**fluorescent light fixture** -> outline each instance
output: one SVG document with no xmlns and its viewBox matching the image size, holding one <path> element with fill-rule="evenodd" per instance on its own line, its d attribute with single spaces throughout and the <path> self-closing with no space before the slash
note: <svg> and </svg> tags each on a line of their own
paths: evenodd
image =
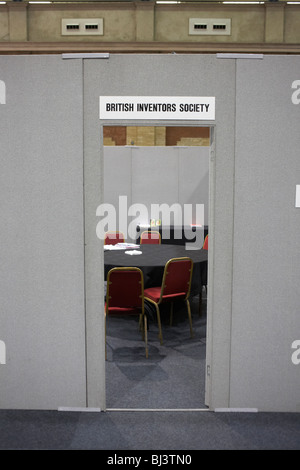
<svg viewBox="0 0 300 470">
<path fill-rule="evenodd" d="M 263 4 L 266 2 L 262 1 L 224 1 L 221 3 L 226 4 L 241 4 L 239 5 L 246 4 Z"/>
<path fill-rule="evenodd" d="M 63 53 L 62 55 L 62 59 L 108 59 L 110 58 L 110 54 L 108 53 Z"/>
<path fill-rule="evenodd" d="M 49 4 L 53 3 L 50 1 L 46 1 L 38 0 L 36 1 L 29 1 L 29 4 Z"/>
<path fill-rule="evenodd" d="M 291 2 L 287 2 L 287 4 L 294 5 L 294 4 L 299 5 L 300 3 L 300 2 L 296 1 L 289 1 Z"/>
<path fill-rule="evenodd" d="M 257 408 L 215 408 L 215 412 L 244 412 L 251 413 L 249 412 L 255 413 L 259 412 Z"/>
<path fill-rule="evenodd" d="M 217 53 L 217 58 L 224 59 L 263 59 L 265 55 L 261 54 L 241 53 Z"/>
<path fill-rule="evenodd" d="M 0 1 L 0 4 L 6 4 L 8 2 L 4 1 Z"/>
<path fill-rule="evenodd" d="M 157 4 L 180 4 L 181 2 L 182 1 L 170 0 L 157 0 L 156 3 Z"/>
</svg>

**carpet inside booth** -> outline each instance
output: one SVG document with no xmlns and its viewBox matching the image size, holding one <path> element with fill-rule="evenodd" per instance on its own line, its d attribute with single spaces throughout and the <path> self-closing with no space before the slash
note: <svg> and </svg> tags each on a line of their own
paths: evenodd
<svg viewBox="0 0 300 470">
<path fill-rule="evenodd" d="M 162 305 L 161 310 L 163 344 L 161 345 L 158 336 L 158 328 L 155 316 L 149 315 L 148 330 L 148 336 L 149 358 L 145 358 L 145 347 L 138 326 L 137 318 L 109 317 L 107 325 L 106 398 L 107 409 L 160 409 L 205 408 L 205 370 L 206 348 L 206 297 L 203 289 L 202 316 L 198 315 L 198 296 L 190 299 L 194 334 L 194 338 L 190 337 L 189 323 L 185 303 L 174 305 L 173 325 L 169 326 L 169 313 L 170 305 Z"/>
</svg>

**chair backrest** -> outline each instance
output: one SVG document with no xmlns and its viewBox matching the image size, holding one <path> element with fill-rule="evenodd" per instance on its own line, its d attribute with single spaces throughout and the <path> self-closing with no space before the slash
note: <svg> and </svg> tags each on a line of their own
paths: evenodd
<svg viewBox="0 0 300 470">
<path fill-rule="evenodd" d="M 203 249 L 208 250 L 208 234 L 207 234 L 204 241 L 203 245 Z"/>
<path fill-rule="evenodd" d="M 117 307 L 124 308 L 137 307 L 141 307 L 143 312 L 144 306 L 144 284 L 142 271 L 136 267 L 117 267 L 112 269 L 108 272 L 107 279 L 107 286 L 106 303 L 108 308 Z"/>
<path fill-rule="evenodd" d="M 105 233 L 104 244 L 106 245 L 110 245 L 108 244 L 114 245 L 118 243 L 123 243 L 125 242 L 125 238 L 123 233 L 118 231 L 114 231 L 109 232 L 107 232 Z"/>
<path fill-rule="evenodd" d="M 180 258 L 173 258 L 168 261 L 165 266 L 163 277 L 161 293 L 161 297 L 172 296 L 175 294 L 179 295 L 180 294 L 187 299 L 190 293 L 192 276 L 193 270 L 193 262 L 191 258 L 187 257 L 182 257 Z"/>
<path fill-rule="evenodd" d="M 160 244 L 161 242 L 161 236 L 159 232 L 157 231 L 153 231 L 149 230 L 151 231 L 146 231 L 142 232 L 140 239 L 140 244 Z"/>
</svg>

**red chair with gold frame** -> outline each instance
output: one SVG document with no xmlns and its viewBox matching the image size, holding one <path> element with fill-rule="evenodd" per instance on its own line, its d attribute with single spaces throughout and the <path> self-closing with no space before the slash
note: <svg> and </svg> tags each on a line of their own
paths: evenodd
<svg viewBox="0 0 300 470">
<path fill-rule="evenodd" d="M 139 316 L 139 325 L 144 326 L 143 335 L 143 339 L 145 342 L 145 348 L 146 358 L 148 358 L 147 329 L 147 318 L 145 314 L 144 303 L 144 281 L 142 271 L 136 267 L 115 267 L 108 272 L 107 279 L 107 285 L 105 309 L 105 356 L 107 359 L 106 343 L 107 321 L 107 317 L 112 316 L 130 316 L 135 315 Z"/>
<path fill-rule="evenodd" d="M 111 231 L 105 233 L 104 241 L 104 245 L 114 245 L 118 243 L 123 243 L 125 242 L 125 238 L 123 233 L 119 231 Z"/>
<path fill-rule="evenodd" d="M 208 250 L 208 234 L 207 234 L 204 240 L 203 247 L 201 247 L 205 250 Z"/>
<path fill-rule="evenodd" d="M 184 300 L 186 303 L 190 327 L 191 338 L 193 337 L 192 320 L 189 299 L 193 269 L 193 262 L 191 258 L 187 257 L 183 257 L 179 258 L 173 258 L 168 261 L 165 266 L 163 275 L 162 284 L 161 286 L 148 288 L 144 290 L 144 298 L 155 306 L 156 310 L 159 332 L 159 336 L 161 344 L 163 343 L 160 313 L 159 305 L 163 303 L 169 302 L 171 303 L 170 324 L 172 323 L 173 311 L 173 302 L 180 300 Z"/>
<path fill-rule="evenodd" d="M 161 236 L 159 232 L 158 231 L 154 231 L 151 230 L 142 232 L 140 238 L 140 244 L 161 244 Z"/>
</svg>

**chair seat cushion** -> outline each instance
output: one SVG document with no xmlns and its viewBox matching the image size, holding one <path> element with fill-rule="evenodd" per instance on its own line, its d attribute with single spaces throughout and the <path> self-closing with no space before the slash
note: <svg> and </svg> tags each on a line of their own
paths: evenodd
<svg viewBox="0 0 300 470">
<path fill-rule="evenodd" d="M 149 299 L 157 303 L 159 301 L 161 293 L 161 287 L 151 287 L 153 288 L 148 288 L 144 290 L 144 297 Z M 186 297 L 186 293 L 182 292 L 172 294 L 164 295 L 162 299 L 162 302 L 173 301 L 185 298 Z"/>
<path fill-rule="evenodd" d="M 160 298 L 161 291 L 161 287 L 152 287 L 144 290 L 144 297 L 149 299 L 155 302 L 158 302 Z"/>
<path fill-rule="evenodd" d="M 141 309 L 132 307 L 110 307 L 108 311 L 108 315 L 137 315 L 141 314 Z"/>
</svg>

